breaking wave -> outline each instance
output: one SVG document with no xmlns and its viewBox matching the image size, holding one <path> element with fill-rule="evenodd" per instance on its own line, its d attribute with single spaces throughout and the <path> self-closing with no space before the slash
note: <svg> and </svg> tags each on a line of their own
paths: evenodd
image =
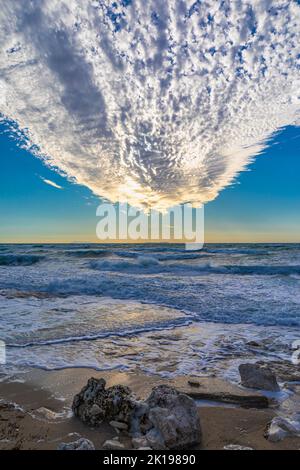
<svg viewBox="0 0 300 470">
<path fill-rule="evenodd" d="M 1 254 L 0 257 L 0 266 L 29 266 L 37 263 L 43 259 L 44 259 L 44 257 L 35 255 L 21 255 L 13 254 L 15 255 L 9 254 Z"/>
<path fill-rule="evenodd" d="M 24 343 L 7 343 L 5 347 L 12 348 L 24 348 L 38 346 L 44 346 L 58 344 L 70 343 L 82 341 L 92 341 L 94 340 L 112 337 L 126 337 L 148 332 L 164 330 L 171 330 L 180 326 L 187 326 L 192 323 L 192 319 L 186 318 L 175 318 L 171 321 L 157 321 L 141 327 L 133 327 L 130 329 L 115 330 L 82 335 L 77 335 L 52 339 L 31 341 Z"/>
<path fill-rule="evenodd" d="M 72 251 L 66 252 L 68 256 L 78 257 L 79 258 L 98 258 L 109 257 L 111 254 L 111 252 L 107 250 L 75 250 L 77 251 Z"/>
<path fill-rule="evenodd" d="M 209 263 L 201 264 L 194 264 L 176 263 L 164 264 L 154 257 L 142 256 L 144 257 L 138 257 L 136 261 L 120 261 L 116 260 L 94 261 L 90 262 L 90 268 L 102 271 L 110 271 L 119 272 L 127 271 L 136 274 L 140 273 L 142 274 L 146 273 L 151 274 L 159 273 L 163 272 L 173 274 L 178 273 L 189 276 L 205 274 L 217 274 L 240 275 L 252 275 L 271 276 L 278 275 L 283 276 L 300 275 L 300 266 L 290 265 L 285 266 L 271 265 L 213 265 Z"/>
</svg>

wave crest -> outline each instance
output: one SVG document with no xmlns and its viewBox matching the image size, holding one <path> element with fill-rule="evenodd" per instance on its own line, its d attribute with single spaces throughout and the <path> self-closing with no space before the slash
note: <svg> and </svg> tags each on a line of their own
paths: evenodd
<svg viewBox="0 0 300 470">
<path fill-rule="evenodd" d="M 37 263 L 43 259 L 43 257 L 42 256 L 34 255 L 21 255 L 14 254 L 16 255 L 8 254 L 3 254 L 1 255 L 0 256 L 0 266 L 29 266 Z"/>
</svg>

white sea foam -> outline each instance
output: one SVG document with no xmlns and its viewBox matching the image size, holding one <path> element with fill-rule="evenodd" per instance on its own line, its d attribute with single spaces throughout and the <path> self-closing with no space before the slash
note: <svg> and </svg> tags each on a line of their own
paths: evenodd
<svg viewBox="0 0 300 470">
<path fill-rule="evenodd" d="M 145 332 L 140 332 L 138 336 L 134 335 L 112 336 L 99 338 L 92 341 L 84 340 L 79 341 L 42 344 L 37 344 L 22 348 L 9 348 L 10 366 L 16 368 L 37 367 L 49 370 L 71 367 L 90 367 L 100 370 L 136 370 L 137 367 L 145 372 L 168 377 L 187 374 L 199 376 L 213 374 L 217 372 L 219 377 L 225 377 L 231 380 L 239 381 L 238 367 L 239 363 L 247 361 L 290 359 L 290 347 L 297 334 L 295 330 L 284 328 L 268 328 L 252 326 L 250 330 L 248 325 L 232 325 L 205 323 L 194 324 Z M 256 348 L 249 344 L 250 340 L 255 340 L 261 346 Z"/>
<path fill-rule="evenodd" d="M 88 2 L 81 0 L 33 0 L 29 2 L 16 0 L 0 0 L 0 73 L 0 111 L 25 133 L 28 146 L 51 166 L 56 167 L 68 177 L 112 201 L 123 200 L 137 206 L 154 206 L 160 208 L 189 201 L 195 204 L 212 200 L 264 147 L 274 132 L 289 124 L 299 124 L 299 88 L 300 6 L 298 1 L 274 0 L 237 1 L 219 0 L 95 0 Z"/>
</svg>

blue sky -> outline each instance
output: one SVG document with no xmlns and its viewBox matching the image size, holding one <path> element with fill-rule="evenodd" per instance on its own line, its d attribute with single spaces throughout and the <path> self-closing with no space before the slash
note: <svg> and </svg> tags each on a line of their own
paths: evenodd
<svg viewBox="0 0 300 470">
<path fill-rule="evenodd" d="M 300 60 L 300 3 L 287 1 L 225 2 L 221 0 L 187 1 L 165 0 L 105 1 L 57 0 L 31 0 L 24 9 L 19 2 L 6 2 L 0 17 L 0 69 L 1 73 L 0 114 L 24 134 L 39 155 L 46 155 L 51 166 L 65 172 L 69 181 L 43 165 L 39 160 L 20 148 L 4 133 L 1 143 L 1 230 L 0 239 L 4 241 L 95 241 L 96 208 L 100 197 L 112 201 L 126 201 L 134 207 L 149 207 L 162 210 L 187 202 L 206 205 L 206 241 L 240 241 L 299 241 L 299 149 L 300 105 L 299 82 Z"/>
<path fill-rule="evenodd" d="M 300 242 L 300 128 L 290 126 L 279 132 L 272 140 L 262 154 L 257 157 L 246 172 L 241 173 L 233 185 L 223 190 L 217 199 L 206 205 L 205 225 L 207 242 L 228 242 L 233 241 L 262 242 Z M 17 142 L 11 138 L 2 125 L 1 129 L 0 154 L 1 163 L 0 184 L 0 242 L 46 242 L 97 241 L 95 234 L 97 219 L 95 214 L 99 199 L 92 194 L 89 189 L 72 183 L 44 165 L 42 161 L 32 155 L 27 151 L 18 147 Z M 59 189 L 45 183 L 42 179 L 48 179 L 63 188 Z"/>
</svg>

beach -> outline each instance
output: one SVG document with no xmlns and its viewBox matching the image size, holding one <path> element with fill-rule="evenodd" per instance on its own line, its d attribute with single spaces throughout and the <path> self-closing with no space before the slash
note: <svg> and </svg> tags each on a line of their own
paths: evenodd
<svg viewBox="0 0 300 470">
<path fill-rule="evenodd" d="M 136 450 L 170 452 L 193 450 L 300 450 L 300 246 L 299 139 L 300 1 L 132 0 L 32 0 L 28 2 L 2 2 L 0 12 L 0 137 L 0 450 Z M 171 458 L 168 464 L 192 463 Z"/>
<path fill-rule="evenodd" d="M 196 402 L 202 429 L 202 439 L 198 449 L 222 449 L 227 446 L 236 445 L 258 449 L 300 449 L 298 428 L 300 403 L 299 394 L 300 371 L 297 363 L 292 361 L 299 336 L 300 317 L 299 308 L 300 244 L 231 244 L 207 245 L 199 252 L 187 252 L 181 245 L 137 245 L 50 244 L 44 245 L 0 245 L 0 336 L 6 354 L 0 372 L 1 426 L 0 449 L 56 449 L 60 443 L 74 441 L 80 436 L 91 440 L 97 449 L 101 449 L 106 441 L 116 437 L 116 430 L 105 421 L 95 430 L 73 416 L 71 406 L 74 397 L 91 377 L 104 378 L 108 386 L 119 384 L 127 386 L 140 398 L 145 399 L 156 385 L 166 384 L 191 397 Z M 279 385 L 275 391 L 264 390 L 263 383 L 256 388 L 241 386 L 240 366 L 244 363 L 270 369 Z M 289 420 L 296 425 L 296 432 L 273 443 L 265 437 L 268 427 L 275 417 Z M 119 438 L 125 449 L 132 447 L 131 435 L 121 434 Z"/>
<path fill-rule="evenodd" d="M 104 377 L 109 385 L 114 385 L 119 383 L 127 385 L 141 398 L 146 396 L 154 385 L 161 383 L 170 383 L 182 389 L 188 388 L 188 378 L 184 376 L 169 382 L 155 376 L 146 376 L 142 374 L 138 374 L 115 372 L 100 373 L 89 369 L 67 369 L 59 372 L 49 372 L 33 370 L 28 373 L 25 382 L 14 382 L 2 383 L 0 387 L 1 402 L 0 439 L 0 449 L 56 449 L 61 442 L 70 442 L 82 437 L 89 439 L 95 444 L 96 449 L 101 449 L 105 441 L 116 436 L 116 432 L 109 424 L 105 423 L 96 429 L 89 428 L 71 415 L 70 408 L 74 393 L 80 390 L 90 377 Z M 277 413 L 273 407 L 261 409 L 219 402 L 215 400 L 197 400 L 203 435 L 203 442 L 195 449 L 210 450 L 216 449 L 220 450 L 229 445 L 237 445 L 266 450 L 300 449 L 300 437 L 294 438 L 288 438 L 280 442 L 273 443 L 264 438 L 264 433 L 267 425 Z M 127 449 L 132 448 L 130 436 L 123 434 L 120 439 Z M 213 396 L 216 391 L 216 386 L 213 379 L 210 384 L 206 382 L 206 388 Z M 38 411 L 43 406 L 54 413 L 48 416 Z M 230 391 L 233 396 L 238 396 L 241 391 L 233 386 Z M 220 390 L 224 387 L 224 392 L 228 391 L 227 384 L 219 384 Z M 247 394 L 253 396 L 254 391 Z"/>
</svg>

